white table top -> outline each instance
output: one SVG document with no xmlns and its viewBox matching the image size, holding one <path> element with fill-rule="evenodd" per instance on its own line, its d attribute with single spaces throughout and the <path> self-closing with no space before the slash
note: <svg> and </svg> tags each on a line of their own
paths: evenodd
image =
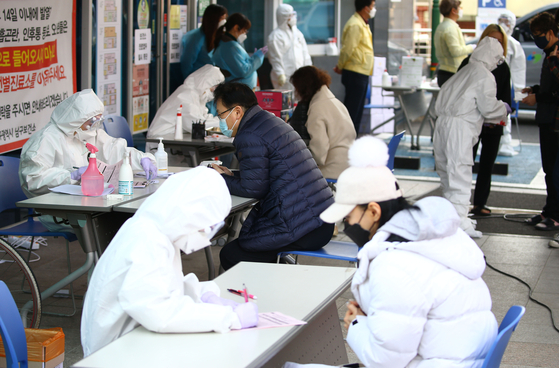
<svg viewBox="0 0 559 368">
<path fill-rule="evenodd" d="M 142 327 L 136 329 L 74 365 L 74 367 L 157 367 L 162 366 L 179 367 L 259 367 L 279 351 L 306 326 L 295 326 L 256 330 L 243 330 L 226 333 L 162 334 L 151 332 Z M 242 298 L 226 291 L 227 288 L 241 288 L 244 282 L 250 294 L 256 295 L 259 312 L 268 312 L 277 311 L 301 320 L 309 321 L 320 313 L 322 309 L 338 298 L 350 284 L 355 268 L 272 264 L 242 262 L 218 277 L 214 280 L 221 289 L 221 296 L 242 303 Z"/>
<path fill-rule="evenodd" d="M 187 145 L 194 146 L 213 146 L 234 147 L 232 140 L 207 141 L 204 139 L 192 139 L 191 134 L 187 133 L 183 133 L 183 139 L 179 140 L 175 140 L 173 132 L 172 134 L 160 135 L 163 139 L 163 143 L 165 146 L 169 144 Z M 159 139 L 155 137 L 150 138 L 146 138 L 146 142 L 155 143 L 159 143 Z"/>
<path fill-rule="evenodd" d="M 388 91 L 398 91 L 403 92 L 407 91 L 424 90 L 430 92 L 438 92 L 440 91 L 440 87 L 436 86 L 435 87 L 428 85 L 424 85 L 416 87 L 398 86 L 373 85 L 372 87 L 377 88 L 381 88 Z"/>
</svg>

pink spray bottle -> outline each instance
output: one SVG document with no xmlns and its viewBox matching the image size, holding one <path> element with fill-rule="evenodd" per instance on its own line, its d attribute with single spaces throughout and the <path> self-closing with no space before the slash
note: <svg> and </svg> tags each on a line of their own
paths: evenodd
<svg viewBox="0 0 559 368">
<path fill-rule="evenodd" d="M 104 177 L 99 171 L 97 167 L 96 157 L 95 152 L 99 152 L 97 148 L 91 144 L 87 143 L 86 147 L 91 153 L 89 159 L 89 163 L 88 167 L 84 173 L 81 177 L 81 183 L 82 193 L 87 196 L 97 196 L 101 195 L 104 189 Z"/>
</svg>

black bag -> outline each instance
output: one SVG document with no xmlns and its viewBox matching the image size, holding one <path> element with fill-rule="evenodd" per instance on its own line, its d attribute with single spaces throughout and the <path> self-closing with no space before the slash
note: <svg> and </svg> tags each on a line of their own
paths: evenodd
<svg viewBox="0 0 559 368">
<path fill-rule="evenodd" d="M 294 130 L 300 135 L 303 140 L 310 140 L 310 136 L 308 132 L 306 127 L 306 123 L 308 118 L 308 114 L 309 102 L 304 102 L 300 101 L 296 107 L 293 113 L 291 118 L 286 122 L 291 125 Z"/>
</svg>

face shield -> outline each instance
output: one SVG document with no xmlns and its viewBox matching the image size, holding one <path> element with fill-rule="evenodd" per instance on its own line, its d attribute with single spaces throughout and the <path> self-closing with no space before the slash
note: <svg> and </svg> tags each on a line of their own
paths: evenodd
<svg viewBox="0 0 559 368">
<path fill-rule="evenodd" d="M 503 14 L 498 19 L 498 25 L 500 25 L 508 36 L 511 36 L 513 32 L 515 24 L 509 15 Z"/>
<path fill-rule="evenodd" d="M 81 130 L 96 130 L 100 128 L 104 120 L 104 116 L 102 115 L 98 115 L 93 117 L 80 126 Z"/>
</svg>

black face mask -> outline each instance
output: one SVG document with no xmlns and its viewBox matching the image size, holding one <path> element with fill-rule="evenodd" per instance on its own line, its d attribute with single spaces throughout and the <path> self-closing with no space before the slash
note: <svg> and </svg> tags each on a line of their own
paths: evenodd
<svg viewBox="0 0 559 368">
<path fill-rule="evenodd" d="M 345 219 L 344 222 L 344 233 L 354 242 L 360 247 L 362 247 L 369 241 L 370 231 L 365 230 L 361 227 L 360 223 L 366 211 L 364 211 L 359 221 L 351 226 Z"/>
</svg>

